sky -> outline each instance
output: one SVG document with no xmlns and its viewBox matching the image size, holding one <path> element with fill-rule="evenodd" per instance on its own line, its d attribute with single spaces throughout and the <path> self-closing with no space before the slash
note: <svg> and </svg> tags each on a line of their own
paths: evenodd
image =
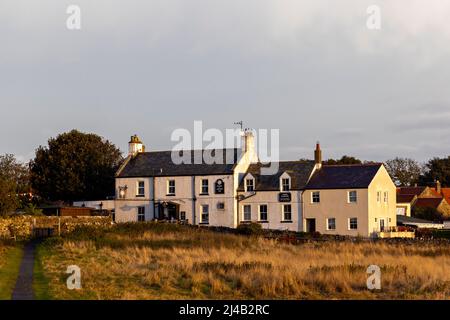
<svg viewBox="0 0 450 320">
<path fill-rule="evenodd" d="M 169 139 L 176 128 L 192 129 L 196 120 L 203 121 L 203 128 L 234 128 L 233 122 L 242 120 L 247 128 L 280 130 L 280 157 L 285 160 L 312 158 L 316 141 L 320 141 L 325 159 L 351 155 L 365 160 L 382 161 L 398 156 L 424 161 L 430 158 L 448 156 L 450 143 L 450 2 L 446 0 L 413 0 L 340 0 L 84 0 L 0 0 L 0 154 L 13 153 L 23 162 L 32 158 L 37 147 L 58 134 L 73 129 L 99 134 L 125 151 L 131 135 L 138 134 L 148 150 L 169 150 L 176 144 Z M 70 30 L 66 27 L 67 7 L 74 4 L 81 8 L 81 30 Z M 366 27 L 368 5 L 378 5 L 381 11 L 381 30 L 371 30 Z"/>
</svg>

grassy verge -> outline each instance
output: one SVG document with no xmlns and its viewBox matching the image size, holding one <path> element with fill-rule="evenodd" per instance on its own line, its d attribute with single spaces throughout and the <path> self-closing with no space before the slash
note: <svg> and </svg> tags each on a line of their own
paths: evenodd
<svg viewBox="0 0 450 320">
<path fill-rule="evenodd" d="M 48 281 L 48 291 L 54 299 L 446 299 L 450 298 L 450 247 L 446 244 L 424 243 L 350 242 L 330 242 L 290 245 L 260 238 L 213 232 L 201 229 L 167 224 L 144 223 L 119 225 L 109 229 L 97 228 L 81 228 L 69 235 L 58 239 L 48 239 L 40 248 L 41 273 Z M 375 292 L 367 290 L 367 267 L 373 264 L 381 267 L 382 289 Z M 68 290 L 66 286 L 67 275 L 65 271 L 69 265 L 78 265 L 81 270 L 81 290 Z"/>
<path fill-rule="evenodd" d="M 21 261 L 23 256 L 23 250 L 21 245 L 0 245 L 0 300 L 7 300 L 11 299 L 12 292 L 14 288 L 18 275 Z"/>
<path fill-rule="evenodd" d="M 44 245 L 38 245 L 35 256 L 35 261 L 33 273 L 33 288 L 36 300 L 51 300 L 52 298 L 49 289 L 48 281 L 49 281 L 45 275 L 43 267 L 43 261 L 48 253 L 47 250 L 49 248 Z"/>
</svg>

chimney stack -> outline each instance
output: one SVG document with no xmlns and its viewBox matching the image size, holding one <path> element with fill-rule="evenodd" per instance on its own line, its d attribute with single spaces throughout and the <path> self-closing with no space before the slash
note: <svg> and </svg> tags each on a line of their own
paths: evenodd
<svg viewBox="0 0 450 320">
<path fill-rule="evenodd" d="M 129 144 L 129 156 L 134 156 L 139 153 L 144 152 L 145 148 L 142 143 L 138 136 L 136 134 L 132 136 L 131 136 Z"/>
<path fill-rule="evenodd" d="M 437 180 L 436 183 L 436 189 L 437 193 L 441 194 L 441 184 L 439 180 Z"/>
<path fill-rule="evenodd" d="M 320 148 L 320 145 L 319 140 L 316 144 L 316 148 L 314 152 L 314 156 L 315 164 L 318 170 L 319 169 L 320 169 L 322 165 L 322 152 Z"/>
</svg>

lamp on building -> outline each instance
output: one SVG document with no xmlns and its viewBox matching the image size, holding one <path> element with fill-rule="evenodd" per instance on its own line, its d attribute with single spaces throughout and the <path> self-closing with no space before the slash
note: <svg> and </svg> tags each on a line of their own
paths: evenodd
<svg viewBox="0 0 450 320">
<path fill-rule="evenodd" d="M 124 199 L 126 195 L 127 185 L 123 186 L 119 186 L 119 198 Z"/>
</svg>

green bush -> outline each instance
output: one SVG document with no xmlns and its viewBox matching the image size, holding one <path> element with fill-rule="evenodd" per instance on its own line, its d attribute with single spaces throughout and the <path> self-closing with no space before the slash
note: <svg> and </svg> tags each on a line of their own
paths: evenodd
<svg viewBox="0 0 450 320">
<path fill-rule="evenodd" d="M 439 238 L 450 239 L 450 230 L 434 230 L 433 233 L 433 237 L 435 238 Z"/>
<path fill-rule="evenodd" d="M 443 219 L 443 215 L 434 208 L 430 207 L 414 207 L 412 211 L 412 216 L 417 218 L 426 220 L 431 221 L 442 221 Z"/>
<path fill-rule="evenodd" d="M 241 223 L 237 228 L 237 232 L 238 234 L 247 235 L 261 235 L 263 232 L 262 225 L 259 223 L 252 222 L 250 223 Z"/>
</svg>

